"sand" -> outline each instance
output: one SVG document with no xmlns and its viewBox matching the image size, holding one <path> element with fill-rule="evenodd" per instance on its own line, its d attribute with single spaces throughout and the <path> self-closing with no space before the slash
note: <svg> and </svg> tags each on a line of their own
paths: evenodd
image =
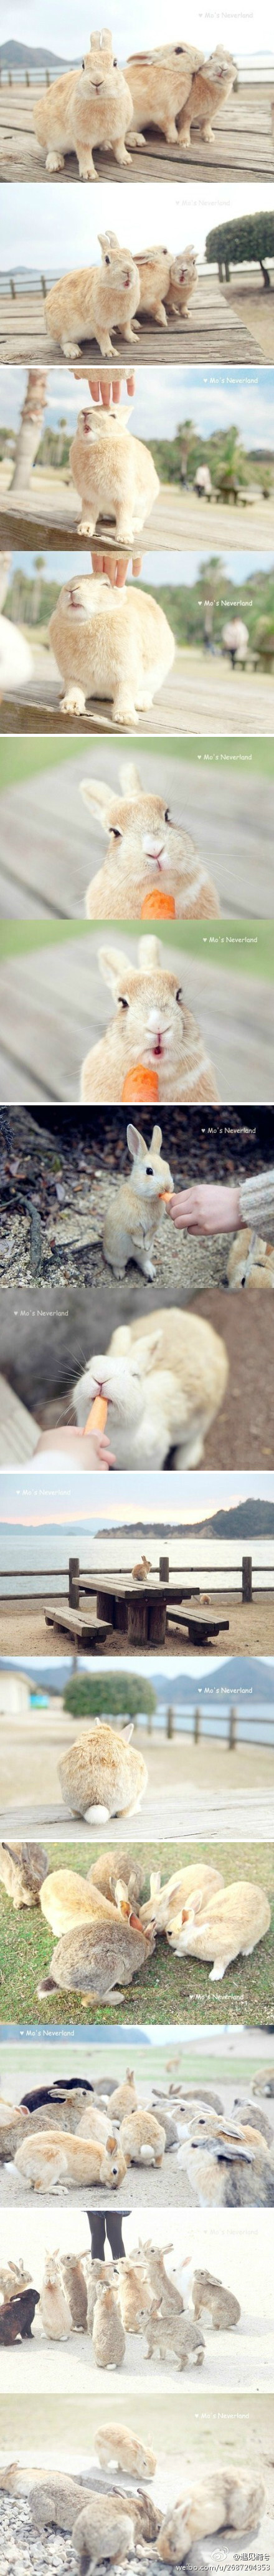
<svg viewBox="0 0 274 2576">
<path fill-rule="evenodd" d="M 215 1653 L 271 1656 L 274 1652 L 274 1590 L 260 1591 L 250 1605 L 242 1604 L 241 1594 L 213 1593 L 209 1596 L 214 1614 L 229 1619 L 229 1629 L 214 1642 Z M 36 1598 L 34 1602 L 3 1598 L 0 1613 L 0 1651 L 2 1655 L 44 1655 L 49 1652 L 62 1656 L 69 1651 L 69 1640 L 65 1643 L 65 1632 L 57 1625 L 50 1629 L 46 1624 L 44 1602 Z M 167 1635 L 168 1654 L 177 1656 L 182 1643 L 184 1657 L 193 1655 L 193 1646 L 188 1641 L 187 1632 L 176 1626 Z M 112 1631 L 107 1650 L 120 1661 L 127 1652 L 127 1640 L 119 1631 Z M 200 1650 L 197 1637 L 195 1644 L 195 1653 L 205 1654 L 204 1640 Z M 138 1640 L 137 1653 L 141 1657 L 142 1647 Z M 66 1608 L 66 1600 L 60 1598 L 60 1607 Z M 88 1647 L 88 1652 L 92 1652 L 92 1640 Z M 84 1642 L 81 1638 L 81 1654 Z"/>
</svg>

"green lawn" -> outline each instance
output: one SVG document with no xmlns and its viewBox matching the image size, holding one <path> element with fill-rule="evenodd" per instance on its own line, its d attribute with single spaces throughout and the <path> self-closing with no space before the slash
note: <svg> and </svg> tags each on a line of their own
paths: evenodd
<svg viewBox="0 0 274 2576">
<path fill-rule="evenodd" d="M 209 1985 L 209 1967 L 190 1958 L 176 1959 L 169 1950 L 165 1939 L 157 1937 L 156 1947 L 146 1969 L 125 1992 L 123 2004 L 93 2007 L 93 2023 L 118 2026 L 128 2023 L 146 2025 L 228 2023 L 267 2026 L 273 2015 L 274 1904 L 272 1927 L 250 1959 L 240 1959 L 231 1967 L 220 1985 Z M 37 1987 L 43 1974 L 48 1974 L 54 1947 L 53 1937 L 37 1909 L 15 1913 L 4 1889 L 0 1889 L 0 1938 L 1 2020 L 19 2024 L 72 2025 L 74 1999 L 70 1992 L 67 1997 L 58 1990 L 37 2003 Z M 214 1846 L 214 1854 L 207 1843 L 131 1847 L 144 1866 L 144 1898 L 149 1894 L 149 1870 L 160 1868 L 163 1877 L 200 1856 L 222 1870 L 225 1884 L 244 1876 L 263 1887 L 272 1903 L 274 1896 L 274 1852 L 269 1845 Z M 51 1844 L 48 1848 L 50 1869 L 65 1867 L 79 1869 L 85 1876 L 93 1858 L 98 1857 L 100 1845 L 66 1845 Z M 90 2008 L 76 1996 L 74 2017 L 78 2025 L 91 2021 Z"/>
<path fill-rule="evenodd" d="M 224 967 L 234 973 L 264 980 L 269 984 L 274 978 L 274 923 L 243 919 L 221 923 L 184 921 L 161 922 L 159 926 L 161 942 L 169 949 L 181 950 L 183 956 L 190 953 L 196 960 L 203 960 L 205 949 L 207 959 L 219 972 Z M 81 921 L 25 921 L 7 921 L 0 926 L 0 963 L 12 956 L 24 956 L 29 952 L 68 942 L 92 938 L 95 924 Z M 147 923 L 137 920 L 113 922 L 114 938 L 119 927 L 119 945 L 124 938 L 126 947 L 130 929 L 130 939 L 139 939 L 147 934 Z"/>
</svg>

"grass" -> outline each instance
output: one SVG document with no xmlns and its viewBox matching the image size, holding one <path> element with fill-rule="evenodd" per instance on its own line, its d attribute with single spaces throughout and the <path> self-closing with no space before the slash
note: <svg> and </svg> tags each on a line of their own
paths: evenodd
<svg viewBox="0 0 274 2576">
<path fill-rule="evenodd" d="M 222 1985 L 209 1985 L 209 1966 L 186 1957 L 180 1960 L 172 1955 L 164 1938 L 157 1937 L 155 1949 L 144 1972 L 126 1989 L 123 2004 L 93 2007 L 92 2024 L 122 2026 L 131 2020 L 137 2025 L 225 2023 L 268 2026 L 273 2014 L 274 1903 L 272 1926 L 249 1960 L 240 1959 L 230 1967 Z M 54 1946 L 53 1937 L 38 1909 L 15 1913 L 5 1891 L 0 1889 L 0 1936 L 1 2020 L 20 2024 L 41 2024 L 72 2026 L 74 1998 L 57 1990 L 37 2003 L 37 1988 L 43 1975 L 48 1975 Z M 160 1869 L 163 1878 L 199 1857 L 221 1869 L 225 1884 L 244 1876 L 263 1887 L 271 1902 L 274 1898 L 274 1852 L 269 1845 L 214 1846 L 214 1855 L 208 1843 L 177 1845 L 132 1846 L 133 1856 L 143 1861 L 144 1876 L 143 1889 L 144 1899 L 149 1893 L 149 1871 Z M 92 1859 L 99 1856 L 100 1845 L 75 1845 L 53 1844 L 48 1847 L 49 1869 L 68 1867 L 86 1875 Z M 75 2020 L 78 2025 L 90 2023 L 90 2007 L 77 1996 L 75 2000 Z"/>
<path fill-rule="evenodd" d="M 186 764 L 199 765 L 205 761 L 212 766 L 220 766 L 223 758 L 227 766 L 233 759 L 233 767 L 243 768 L 245 758 L 249 767 L 264 777 L 274 777 L 274 743 L 270 737 L 261 740 L 257 735 L 251 744 L 250 738 L 234 739 L 232 751 L 226 737 L 218 737 L 218 745 L 208 742 L 206 737 L 178 739 L 154 737 L 153 751 L 164 764 L 170 757 Z M 63 742 L 59 739 L 38 737 L 26 739 L 14 735 L 13 739 L 3 737 L 0 744 L 0 791 L 54 767 L 75 758 L 75 738 Z M 133 756 L 150 759 L 150 743 L 140 735 L 136 746 L 136 736 L 128 735 L 128 743 Z M 95 747 L 96 737 L 92 736 L 91 750 Z"/>
<path fill-rule="evenodd" d="M 161 941 L 169 949 L 192 955 L 196 961 L 203 961 L 205 948 L 209 962 L 219 970 L 230 969 L 234 977 L 245 974 L 254 980 L 258 977 L 268 984 L 274 980 L 274 923 L 245 919 L 204 925 L 203 921 L 165 922 L 159 924 Z M 81 921 L 40 921 L 6 922 L 0 925 L 0 963 L 11 957 L 19 956 L 73 940 L 91 939 L 98 925 Z M 137 920 L 108 924 L 115 940 L 119 927 L 119 940 L 135 939 L 147 934 L 147 924 Z"/>
</svg>

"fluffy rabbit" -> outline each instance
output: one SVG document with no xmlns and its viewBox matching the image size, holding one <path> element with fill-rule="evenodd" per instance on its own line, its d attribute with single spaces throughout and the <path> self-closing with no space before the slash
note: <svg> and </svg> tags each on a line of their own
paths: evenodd
<svg viewBox="0 0 274 2576">
<path fill-rule="evenodd" d="M 125 147 L 125 137 L 132 123 L 132 104 L 131 91 L 123 74 L 113 57 L 112 40 L 108 30 L 103 30 L 95 45 L 94 40 L 79 69 L 71 71 L 49 86 L 34 106 L 34 124 L 39 143 L 46 149 L 46 168 L 52 173 L 63 168 L 66 153 L 75 152 L 77 159 L 80 180 L 94 180 L 97 175 L 93 159 L 93 149 L 97 147 L 113 153 L 114 160 L 120 164 L 130 164 L 130 156 Z M 132 145 L 143 142 L 143 137 L 131 134 Z"/>
<path fill-rule="evenodd" d="M 117 1468 L 161 1468 L 166 1464 L 169 1451 L 173 1452 L 173 1468 L 196 1467 L 203 1458 L 203 1442 L 222 1401 L 228 1378 L 228 1362 L 224 1344 L 206 1320 L 173 1308 L 155 1312 L 150 1331 L 145 1317 L 114 1331 L 107 1355 L 93 1355 L 72 1393 L 79 1427 L 85 1427 L 93 1400 L 99 1391 L 106 1398 L 110 1411 L 112 1444 Z"/>
<path fill-rule="evenodd" d="M 234 2295 L 224 2287 L 222 2283 L 206 2269 L 195 2271 L 192 2292 L 192 2297 L 195 2316 L 201 2319 L 203 2325 L 218 2330 L 223 2328 L 229 2330 L 238 2324 L 241 2313 L 240 2303 Z"/>
<path fill-rule="evenodd" d="M 46 2336 L 53 2340 L 60 2341 L 70 2336 L 72 2322 L 69 2302 L 61 2282 L 58 2266 L 54 2254 L 46 2254 L 44 2274 L 39 2305 L 39 2321 L 42 2325 Z"/>
<path fill-rule="evenodd" d="M 155 2116 L 143 2107 L 129 2114 L 123 2119 L 120 2130 L 120 2143 L 122 2151 L 125 2155 L 127 2163 L 161 2166 L 165 2150 L 165 2131 Z"/>
<path fill-rule="evenodd" d="M 29 2271 L 25 2271 L 22 2261 L 17 2264 L 11 2262 L 5 2267 L 0 2267 L 0 2300 L 7 2301 L 20 2292 L 21 2289 L 30 2286 L 30 2276 Z"/>
<path fill-rule="evenodd" d="M 274 2096 L 274 2063 L 261 2069 L 253 2081 L 252 2088 L 252 2093 L 261 2092 L 271 2098 Z"/>
<path fill-rule="evenodd" d="M 87 2331 L 92 2337 L 94 2315 L 98 2291 L 98 2283 L 105 2278 L 105 2263 L 96 2258 L 91 2261 L 89 2257 L 90 2269 L 88 2269 L 87 2288 Z"/>
<path fill-rule="evenodd" d="M 64 2283 L 66 2298 L 69 2304 L 71 2323 L 73 2330 L 85 2331 L 87 2327 L 87 2316 L 88 2298 L 87 2287 L 80 2258 L 69 2255 L 59 2256 L 60 2268 Z"/>
<path fill-rule="evenodd" d="M 214 1074 L 205 1051 L 201 1034 L 193 1015 L 185 1004 L 182 987 L 177 981 L 176 974 L 167 969 L 160 939 L 143 935 L 138 948 L 138 969 L 118 947 L 99 950 L 99 963 L 104 979 L 111 989 L 116 1005 L 116 1015 L 109 1024 L 103 1036 L 86 1057 L 82 1070 L 81 1098 L 88 1101 L 122 1102 L 126 1077 L 140 1065 L 157 1073 L 159 1103 L 217 1102 L 218 1098 Z"/>
<path fill-rule="evenodd" d="M 89 698 L 113 701 L 113 720 L 120 726 L 137 725 L 139 713 L 149 709 L 174 660 L 174 639 L 164 613 L 157 600 L 135 587 L 113 588 L 107 575 L 80 575 L 61 590 L 57 605 L 49 622 L 49 632 L 56 658 L 65 686 L 65 696 L 60 700 L 61 713 L 82 713 Z"/>
<path fill-rule="evenodd" d="M 154 2478 L 156 2466 L 156 2454 L 138 2437 L 124 2426 L 110 2423 L 99 2428 L 94 2437 L 94 2445 L 100 2466 L 107 2467 L 109 2463 L 128 2474 L 134 2474 L 139 2478 L 144 2475 L 149 2478 Z"/>
<path fill-rule="evenodd" d="M 40 1887 L 46 1876 L 48 1868 L 48 1857 L 43 1847 L 35 1843 L 22 1843 L 9 1845 L 3 1842 L 0 1845 L 0 1879 L 12 1899 L 14 1911 L 24 1906 L 30 1907 L 39 1902 Z"/>
<path fill-rule="evenodd" d="M 126 2078 L 116 2087 L 111 2099 L 111 2112 L 118 2124 L 126 2114 L 132 2110 L 138 2108 L 138 2100 L 135 2082 L 134 2071 L 127 2069 L 126 2074 Z"/>
<path fill-rule="evenodd" d="M 151 2310 L 147 2328 L 146 2358 L 151 2359 L 158 2351 L 162 2361 L 168 2356 L 169 2363 L 173 2354 L 176 2358 L 181 2373 L 188 2366 L 201 2366 L 204 2360 L 205 2348 L 204 2338 L 200 2328 L 195 2325 L 189 2315 L 176 2315 L 174 2307 L 170 2307 L 169 2314 L 165 2306 L 163 2314 L 157 2311 L 156 2302 Z"/>
<path fill-rule="evenodd" d="M 73 2528 L 73 2547 L 75 2554 L 79 2557 L 80 2575 L 89 2569 L 91 2576 L 97 2576 L 97 2571 L 102 2562 L 110 2561 L 112 2565 L 128 2558 L 134 2548 L 134 2519 L 126 2514 L 126 2509 L 118 2497 L 107 2494 L 101 2495 L 96 2492 L 90 2497 L 88 2506 L 79 2513 Z"/>
<path fill-rule="evenodd" d="M 270 2150 L 274 2145 L 273 2128 L 269 2120 L 263 2113 L 260 2108 L 255 2107 L 251 2096 L 246 2102 L 240 2102 L 239 2098 L 235 2096 L 234 2109 L 235 2117 L 240 2119 L 242 2127 L 252 2127 L 253 2132 L 258 2130 L 261 2141 L 265 2141 Z"/>
<path fill-rule="evenodd" d="M 126 2338 L 122 2321 L 117 2292 L 111 2284 L 102 2282 L 98 2286 L 97 2298 L 94 2315 L 92 2340 L 95 2359 L 99 2368 L 120 2368 L 123 2362 L 126 2346 Z"/>
<path fill-rule="evenodd" d="M 107 2143 L 109 2131 L 109 2110 L 104 2109 L 101 2105 L 93 2105 L 87 2103 L 85 2111 L 82 2116 L 79 2126 L 78 2135 L 86 2139 L 93 2138 L 98 2142 Z M 113 2127 L 116 2136 L 117 2123 L 113 2119 Z M 111 2118 L 112 2116 L 112 2104 L 111 2106 Z"/>
<path fill-rule="evenodd" d="M 127 1894 L 133 1904 L 137 1902 L 137 1910 L 143 1884 L 143 1867 L 123 1845 L 121 1849 L 116 1846 L 110 1850 L 103 1849 L 99 1858 L 92 1865 L 88 1875 L 88 1884 L 96 1885 L 110 1902 L 115 1901 L 115 1888 L 118 1880 L 122 1877 L 127 1890 Z"/>
<path fill-rule="evenodd" d="M 165 2270 L 164 2253 L 174 2250 L 170 2244 L 163 2249 L 159 2246 L 154 2248 L 150 2240 L 142 2245 L 151 2292 L 151 2299 L 153 2310 L 161 2308 L 161 2318 L 165 2314 L 170 2314 L 171 2307 L 176 2317 L 184 2313 L 185 2301 L 174 2280 Z"/>
<path fill-rule="evenodd" d="M 215 888 L 199 855 L 194 841 L 184 826 L 173 823 L 163 797 L 144 791 L 134 762 L 127 761 L 121 766 L 121 795 L 88 776 L 81 783 L 81 794 L 85 803 L 108 837 L 108 849 L 104 863 L 87 888 L 86 911 L 89 918 L 139 918 L 148 891 L 153 888 L 156 902 L 157 890 L 173 898 L 176 918 L 216 917 L 220 913 Z M 102 411 L 96 417 L 106 419 L 110 416 Z"/>
<path fill-rule="evenodd" d="M 69 2188 L 71 2184 L 78 2186 L 94 2184 L 100 2188 L 106 2186 L 114 2191 L 123 2180 L 126 2170 L 126 2161 L 119 2141 L 110 2133 L 106 2147 L 95 2140 L 84 2140 L 78 2136 L 73 2138 L 57 2131 L 55 2135 L 43 2133 L 23 2143 L 14 2158 L 20 2174 L 34 2188 L 51 2194 L 60 2181 L 63 2188 Z"/>
<path fill-rule="evenodd" d="M 186 45 L 167 45 L 159 49 L 155 48 L 147 53 L 130 56 L 126 68 L 126 76 L 130 85 L 134 118 L 137 116 L 144 128 L 154 126 L 163 133 L 167 142 L 178 142 L 178 132 L 176 120 L 191 90 L 194 67 L 201 64 L 201 55 Z"/>
<path fill-rule="evenodd" d="M 39 2303 L 39 2292 L 31 2285 L 27 2289 L 15 2295 L 0 2306 L 0 2344 L 11 2346 L 16 2343 L 18 2338 L 27 2339 L 31 2338 L 33 2321 L 36 2307 Z"/>
<path fill-rule="evenodd" d="M 254 1239 L 250 1229 L 243 1228 L 237 1234 L 233 1241 L 229 1254 L 227 1265 L 227 1279 L 230 1289 L 237 1291 L 247 1284 L 257 1287 L 265 1286 L 270 1290 L 274 1288 L 274 1246 L 256 1235 Z M 250 1253 L 254 1241 L 253 1255 Z"/>
<path fill-rule="evenodd" d="M 66 275 L 50 289 L 45 298 L 45 324 L 50 340 L 61 348 L 68 359 L 73 361 L 81 355 L 81 342 L 95 340 L 102 356 L 113 358 L 112 337 L 118 324 L 122 338 L 131 342 L 134 337 L 132 321 L 140 301 L 140 283 L 137 263 L 128 252 L 121 249 L 115 234 L 108 233 L 99 236 L 102 257 L 101 266 L 77 270 Z"/>
<path fill-rule="evenodd" d="M 131 1721 L 118 1733 L 109 1724 L 95 1721 L 75 1742 L 61 1759 L 58 1770 L 64 1802 L 73 1813 L 85 1816 L 90 1823 L 104 1822 L 119 1814 L 137 1813 L 147 1785 L 148 1773 L 142 1754 L 130 1745 L 133 1728 Z M 97 1880 L 91 1876 L 85 1883 L 91 1906 L 93 1890 L 95 1908 L 101 1893 Z M 81 1401 L 81 1380 L 75 1391 L 77 1418 L 85 1420 L 88 1408 Z"/>
<path fill-rule="evenodd" d="M 135 535 L 142 529 L 160 489 L 159 480 L 149 448 L 133 435 L 128 437 L 127 424 L 130 417 L 129 409 L 112 404 L 107 411 L 104 407 L 86 408 L 79 415 L 76 433 L 70 451 L 70 462 L 74 481 L 81 498 L 83 515 L 79 523 L 79 534 L 93 536 L 101 521 L 114 521 L 116 540 L 131 549 Z"/>
<path fill-rule="evenodd" d="M 265 2145 L 254 2131 L 254 2142 L 248 2141 L 247 2132 L 233 2120 L 229 2123 L 222 2119 L 211 2129 L 208 2121 L 191 2124 L 191 2132 L 179 2149 L 177 2162 L 187 2177 L 197 2205 L 203 2207 L 219 2206 L 224 2207 L 274 2207 L 274 2174 L 272 2162 Z"/>
<path fill-rule="evenodd" d="M 141 1561 L 133 1565 L 132 1572 L 133 1578 L 141 1582 L 146 1582 L 152 1569 L 151 1561 L 148 1560 L 145 1555 L 143 1555 Z"/>
<path fill-rule="evenodd" d="M 38 1990 L 41 1997 L 57 1988 L 62 1991 L 78 1993 L 89 2002 L 109 2001 L 115 1989 L 115 2001 L 123 2000 L 124 1988 L 130 1984 L 134 1974 L 140 1974 L 154 1945 L 154 1933 L 146 1930 L 132 1911 L 130 1904 L 123 1901 L 120 1912 L 109 1907 L 109 1920 L 95 1918 L 65 1933 L 53 1954 L 49 1975 L 41 1984 Z M 119 1976 L 123 1978 L 123 1989 L 119 1985 Z"/>
<path fill-rule="evenodd" d="M 155 1933 L 168 1931 L 178 1912 L 178 1907 L 183 1907 L 192 1891 L 199 1890 L 204 1892 L 205 1896 L 211 1897 L 224 1884 L 220 1872 L 202 1862 L 187 1865 L 161 1884 L 160 1872 L 152 1873 L 150 1877 L 150 1896 L 141 1907 L 142 1920 L 148 1924 L 152 1924 Z"/>
<path fill-rule="evenodd" d="M 156 245 L 136 255 L 136 259 L 139 277 L 139 293 L 138 312 L 139 316 L 145 313 L 163 327 L 167 328 L 166 302 L 171 270 L 171 255 L 167 248 L 162 248 Z"/>
<path fill-rule="evenodd" d="M 100 1890 L 74 1870 L 62 1868 L 49 1874 L 47 1888 L 41 1908 L 46 1921 L 57 1938 L 78 1924 L 95 1920 L 110 1922 L 115 1914 L 115 1906 L 109 1903 Z"/>
<path fill-rule="evenodd" d="M 252 2477 L 252 2472 L 238 2471 L 232 2467 L 227 2471 L 221 2468 L 202 2470 L 198 2488 L 190 2479 L 184 2493 L 172 2511 L 166 2515 L 161 2524 L 159 2540 L 159 2553 L 164 2562 L 176 2566 L 186 2557 L 194 2542 L 219 2532 L 256 2532 L 258 2523 L 264 2504 L 265 2491 L 261 2479 Z"/>
<path fill-rule="evenodd" d="M 31 2471 L 33 2484 L 29 2489 L 29 2499 L 31 2519 L 36 2529 L 43 2530 L 52 2524 L 57 2530 L 74 2531 L 75 2519 L 89 2502 L 89 2489 L 82 2486 L 63 2472 L 59 2473 L 50 2470 L 47 2477 L 43 2476 L 40 2468 L 39 2472 Z"/>
<path fill-rule="evenodd" d="M 191 299 L 198 280 L 198 273 L 195 252 L 191 246 L 187 246 L 182 255 L 177 255 L 170 264 L 170 273 L 168 286 L 165 299 L 167 313 L 178 314 L 184 318 L 188 318 Z"/>
<path fill-rule="evenodd" d="M 186 1901 L 182 1911 L 178 1908 L 178 1916 L 167 1934 L 168 1942 L 178 1957 L 186 1953 L 206 1961 L 213 1960 L 209 1982 L 221 1980 L 230 1963 L 240 1955 L 248 1958 L 268 1930 L 271 1920 L 271 1911 L 265 1892 L 257 1885 L 240 1879 L 235 1885 L 231 1883 L 210 1898 L 197 1888 Z"/>
<path fill-rule="evenodd" d="M 119 2280 L 119 2296 L 121 2313 L 125 2332 L 139 2334 L 146 2319 L 151 2303 L 151 2293 L 145 2278 L 145 2271 L 141 2261 L 127 2258 L 121 2262 Z"/>
<path fill-rule="evenodd" d="M 133 1259 L 146 1278 L 153 1279 L 156 1274 L 156 1264 L 151 1256 L 157 1248 L 157 1224 L 162 1215 L 162 1197 L 165 1190 L 173 1192 L 173 1182 L 168 1163 L 161 1157 L 162 1131 L 157 1124 L 153 1128 L 150 1148 L 138 1130 L 130 1123 L 127 1128 L 128 1149 L 134 1164 L 134 1174 L 119 1183 L 111 1197 L 104 1224 L 103 1239 L 104 1255 L 117 1278 L 124 1277 L 128 1260 Z"/>
<path fill-rule="evenodd" d="M 227 54 L 219 44 L 208 60 L 194 71 L 186 107 L 182 107 L 178 121 L 178 129 L 181 143 L 186 150 L 190 146 L 192 125 L 198 125 L 204 141 L 214 141 L 214 130 L 210 119 L 225 103 L 231 92 L 237 68 L 236 64 L 231 55 Z"/>
<path fill-rule="evenodd" d="M 26 2135 L 26 2129 L 30 2126 L 28 2113 L 20 2107 L 14 2108 L 7 2105 L 2 2102 L 0 2106 L 0 2165 L 8 2161 L 13 2161 L 15 2152 L 21 2140 Z"/>
</svg>

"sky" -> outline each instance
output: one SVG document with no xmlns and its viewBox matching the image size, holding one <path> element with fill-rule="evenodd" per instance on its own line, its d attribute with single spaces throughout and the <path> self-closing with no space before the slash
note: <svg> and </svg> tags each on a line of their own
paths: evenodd
<svg viewBox="0 0 274 2576">
<path fill-rule="evenodd" d="M 145 1480 L 141 1474 L 116 1475 L 109 1490 L 105 1479 L 98 1506 L 98 1476 L 90 1474 L 87 1491 L 86 1475 L 65 1473 L 61 1483 L 58 1473 L 44 1480 L 37 1467 L 37 1485 L 32 1471 L 2 1470 L 0 1477 L 0 1523 L 30 1525 L 34 1526 L 43 1522 L 74 1523 L 89 1522 L 90 1539 L 108 1522 L 126 1527 L 137 1517 L 149 1523 L 153 1519 L 161 1520 L 164 1528 L 169 1521 L 176 1527 L 181 1517 L 191 1525 L 221 1508 L 229 1508 L 250 1497 L 274 1500 L 274 1475 L 270 1472 L 246 1475 L 239 1474 L 234 1482 L 227 1471 L 217 1475 L 204 1470 L 191 1473 L 191 1501 L 189 1476 L 187 1472 L 178 1474 L 176 1480 L 176 1498 L 174 1502 L 174 1477 L 168 1470 L 165 1474 L 163 1500 L 161 1475 L 148 1473 Z"/>
<path fill-rule="evenodd" d="M 202 437 L 236 423 L 246 448 L 264 444 L 274 447 L 273 390 L 273 373 L 271 369 L 247 370 L 207 370 L 164 366 L 161 373 L 161 408 L 160 435 L 172 438 L 179 422 L 190 417 Z M 86 378 L 76 386 L 72 372 L 61 367 L 48 370 L 46 393 L 45 423 L 54 430 L 57 426 L 64 415 L 72 438 L 78 414 L 87 398 Z M 130 405 L 130 423 L 136 435 L 148 439 L 159 435 L 159 369 L 136 368 L 134 399 Z M 0 424 L 17 430 L 27 381 L 27 369 L 2 365 L 0 369 Z M 122 401 L 129 407 L 125 384 Z"/>
<path fill-rule="evenodd" d="M 179 587 L 186 584 L 191 589 L 201 571 L 210 559 L 212 548 L 185 553 L 173 551 L 151 552 L 142 556 L 142 569 L 138 581 L 152 591 L 165 585 Z M 225 554 L 220 549 L 220 557 L 223 569 L 224 585 L 221 579 L 220 602 L 225 605 L 226 580 L 232 581 L 237 587 L 238 596 L 243 602 L 246 598 L 246 585 L 248 577 L 253 575 L 255 580 L 260 568 L 269 574 L 273 568 L 268 554 L 264 557 L 243 552 Z M 79 573 L 83 576 L 91 572 L 91 553 L 44 551 L 44 578 L 61 583 L 60 587 Z M 15 551 L 11 558 L 10 583 L 15 569 L 19 568 L 31 576 L 34 572 L 35 555 Z M 127 579 L 133 578 L 130 571 Z M 212 550 L 216 555 L 216 547 Z"/>
<path fill-rule="evenodd" d="M 34 47 L 44 43 L 64 59 L 77 60 L 88 47 L 91 26 L 96 26 L 98 19 L 98 8 L 77 8 L 76 0 L 62 0 L 47 0 L 46 11 L 43 0 L 3 0 L 1 22 L 1 42 L 13 37 Z M 224 40 L 239 60 L 254 53 L 261 55 L 273 50 L 273 26 L 271 22 L 269 0 L 263 0 L 260 12 L 257 0 L 247 0 L 244 8 L 226 7 Z M 138 24 L 131 35 L 127 0 L 117 0 L 112 17 L 112 25 L 115 48 L 121 61 L 126 59 L 130 46 L 138 44 L 139 48 L 158 43 L 160 30 L 157 0 L 138 0 Z M 191 41 L 208 54 L 220 35 L 220 9 L 209 9 L 195 0 L 191 13 Z M 181 0 L 171 0 L 168 16 L 168 41 L 182 41 L 182 17 Z"/>
<path fill-rule="evenodd" d="M 113 182 L 96 182 L 96 189 L 79 187 L 68 180 L 64 188 L 42 182 L 35 188 L 35 224 L 34 219 L 34 192 L 31 184 L 9 184 L 5 198 L 5 243 L 2 256 L 7 270 L 23 266 L 47 275 L 53 270 L 57 275 L 99 261 L 98 236 L 109 228 L 116 231 L 122 247 L 138 252 L 155 242 L 169 247 L 173 255 L 181 254 L 190 242 L 201 257 L 204 253 L 206 234 L 225 217 L 232 220 L 242 214 L 273 210 L 273 185 L 218 187 L 187 181 L 184 185 L 155 183 L 153 188 L 145 181 L 139 186 L 129 181 L 124 192 Z"/>
</svg>

